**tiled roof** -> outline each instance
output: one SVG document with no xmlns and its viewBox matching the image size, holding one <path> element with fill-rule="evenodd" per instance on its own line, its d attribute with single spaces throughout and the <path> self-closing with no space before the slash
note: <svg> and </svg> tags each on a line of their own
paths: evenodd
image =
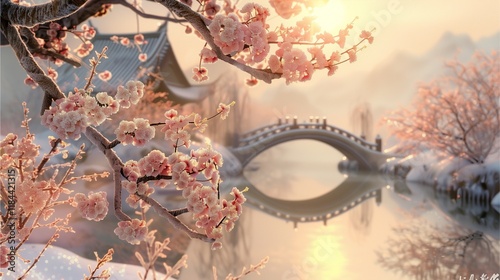
<svg viewBox="0 0 500 280">
<path fill-rule="evenodd" d="M 96 54 L 94 51 L 100 52 L 106 45 L 108 49 L 107 53 L 108 59 L 103 59 L 97 67 L 97 72 L 108 70 L 112 73 L 112 77 L 109 81 L 105 82 L 96 77 L 92 81 L 94 88 L 94 92 L 106 91 L 109 92 L 115 92 L 118 85 L 123 85 L 130 80 L 140 80 L 144 82 L 148 79 L 147 74 L 140 77 L 141 69 L 145 69 L 156 72 L 159 70 L 163 80 L 161 83 L 170 91 L 170 97 L 180 102 L 196 101 L 202 99 L 210 92 L 210 85 L 196 86 L 192 86 L 186 78 L 176 59 L 167 36 L 167 24 L 162 24 L 156 32 L 148 33 L 143 34 L 148 43 L 141 46 L 142 52 L 146 53 L 148 58 L 144 63 L 138 59 L 139 51 L 136 47 L 126 47 L 109 39 L 113 35 L 105 34 L 97 34 L 92 41 L 94 48 L 91 54 L 83 59 L 86 65 L 76 68 L 69 64 L 65 64 L 58 68 L 58 82 L 64 92 L 71 91 L 74 87 L 83 88 L 86 83 L 86 79 L 89 75 L 90 71 L 88 64 L 89 59 Z M 119 37 L 126 37 L 133 41 L 134 34 L 126 34 Z M 176 96 L 176 91 L 179 91 L 179 96 Z"/>
</svg>

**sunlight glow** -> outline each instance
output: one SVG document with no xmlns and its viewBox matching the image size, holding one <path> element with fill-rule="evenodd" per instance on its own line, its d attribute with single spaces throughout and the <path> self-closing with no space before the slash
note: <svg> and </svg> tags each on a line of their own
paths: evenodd
<svg viewBox="0 0 500 280">
<path fill-rule="evenodd" d="M 311 11 L 311 15 L 316 17 L 315 22 L 317 22 L 323 30 L 330 32 L 338 32 L 339 28 L 344 28 L 346 24 L 348 24 L 347 20 L 345 16 L 345 10 L 344 6 L 340 0 L 328 0 L 325 4 L 321 4 L 316 7 Z"/>
<path fill-rule="evenodd" d="M 316 235 L 308 247 L 307 258 L 303 261 L 302 265 L 304 269 L 311 277 L 311 279 L 342 279 L 346 272 L 346 260 L 341 248 L 342 240 L 338 235 L 332 233 L 332 227 L 327 228 L 322 228 L 319 234 Z"/>
</svg>

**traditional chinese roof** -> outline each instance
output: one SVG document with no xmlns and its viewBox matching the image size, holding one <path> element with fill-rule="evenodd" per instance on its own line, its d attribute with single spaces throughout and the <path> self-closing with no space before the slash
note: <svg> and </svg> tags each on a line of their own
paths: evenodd
<svg viewBox="0 0 500 280">
<path fill-rule="evenodd" d="M 112 92 L 116 91 L 117 86 L 123 85 L 130 80 L 139 80 L 145 83 L 150 77 L 144 73 L 151 72 L 161 75 L 162 79 L 156 82 L 155 86 L 156 90 L 167 91 L 170 99 L 177 103 L 182 103 L 198 101 L 204 99 L 211 91 L 212 84 L 204 85 L 191 85 L 185 76 L 175 57 L 172 47 L 167 36 L 167 24 L 165 23 L 159 27 L 157 31 L 143 34 L 147 44 L 140 45 L 142 52 L 147 54 L 147 59 L 144 63 L 138 59 L 139 51 L 136 47 L 127 47 L 115 42 L 111 41 L 111 35 L 97 33 L 92 42 L 94 46 L 92 53 L 83 59 L 84 66 L 76 68 L 69 64 L 65 64 L 58 68 L 58 82 L 65 92 L 70 91 L 74 88 L 83 88 L 85 85 L 90 72 L 89 59 L 96 54 L 94 51 L 101 52 L 106 45 L 108 49 L 106 53 L 109 59 L 103 59 L 97 67 L 97 73 L 107 70 L 112 73 L 112 78 L 106 82 L 101 80 L 97 77 L 93 77 L 94 92 L 98 92 L 103 91 Z M 133 38 L 135 34 L 123 34 L 119 37 L 128 37 L 133 43 Z"/>
</svg>

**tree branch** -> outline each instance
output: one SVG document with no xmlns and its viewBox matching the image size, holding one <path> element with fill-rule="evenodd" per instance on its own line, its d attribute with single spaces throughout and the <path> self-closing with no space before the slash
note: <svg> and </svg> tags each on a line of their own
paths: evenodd
<svg viewBox="0 0 500 280">
<path fill-rule="evenodd" d="M 132 219 L 122 211 L 121 190 L 122 192 L 121 181 L 121 171 L 124 164 L 121 160 L 113 150 L 108 148 L 111 142 L 104 136 L 93 127 L 90 126 L 85 129 L 85 135 L 106 157 L 110 165 L 113 170 L 114 192 L 114 204 L 115 216 L 122 221 L 129 221 Z"/>
<path fill-rule="evenodd" d="M 35 25 L 60 19 L 69 15 L 78 10 L 87 1 L 83 0 L 54 0 L 48 3 L 28 7 L 19 5 L 7 0 L 1 0 L 1 15 L 2 19 L 8 20 L 11 24 L 31 27 Z"/>
<path fill-rule="evenodd" d="M 33 54 L 40 54 L 52 57 L 63 61 L 72 65 L 76 67 L 80 67 L 81 63 L 80 62 L 60 54 L 44 48 L 40 47 L 38 42 L 35 37 L 34 33 L 29 29 L 25 27 L 21 27 L 20 32 L 21 36 L 25 38 L 24 41 L 27 46 L 28 50 Z"/>
<path fill-rule="evenodd" d="M 184 18 L 188 22 L 200 33 L 211 48 L 216 54 L 219 59 L 229 64 L 234 66 L 243 71 L 248 73 L 254 77 L 267 83 L 271 83 L 272 79 L 278 79 L 283 75 L 280 73 L 273 73 L 268 69 L 257 69 L 241 63 L 233 59 L 229 56 L 223 54 L 222 50 L 216 45 L 207 27 L 210 21 L 198 13 L 194 11 L 188 6 L 176 0 L 148 0 L 162 4 L 179 17 Z"/>
<path fill-rule="evenodd" d="M 44 104 L 43 102 L 41 113 L 48 109 L 52 101 L 61 98 L 65 97 L 63 93 L 55 82 L 47 76 L 35 60 L 20 36 L 18 29 L 10 24 L 6 20 L 2 19 L 1 26 L 1 31 L 6 37 L 15 53 L 18 60 L 27 73 L 44 91 Z"/>
</svg>

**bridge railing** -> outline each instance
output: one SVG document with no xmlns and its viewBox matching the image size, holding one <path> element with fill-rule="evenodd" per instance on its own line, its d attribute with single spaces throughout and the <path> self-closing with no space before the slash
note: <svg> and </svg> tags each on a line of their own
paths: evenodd
<svg viewBox="0 0 500 280">
<path fill-rule="evenodd" d="M 315 122 L 298 123 L 296 116 L 291 123 L 287 117 L 285 123 L 281 122 L 281 119 L 275 124 L 265 126 L 246 133 L 240 138 L 237 147 L 244 147 L 261 141 L 271 136 L 285 131 L 299 129 L 305 130 L 309 129 L 330 131 L 334 133 L 342 136 L 368 149 L 376 151 L 381 151 L 381 140 L 377 138 L 377 143 L 372 143 L 343 129 L 330 125 L 326 123 L 326 118 L 323 118 L 323 122 L 320 122 L 318 117 Z"/>
</svg>

